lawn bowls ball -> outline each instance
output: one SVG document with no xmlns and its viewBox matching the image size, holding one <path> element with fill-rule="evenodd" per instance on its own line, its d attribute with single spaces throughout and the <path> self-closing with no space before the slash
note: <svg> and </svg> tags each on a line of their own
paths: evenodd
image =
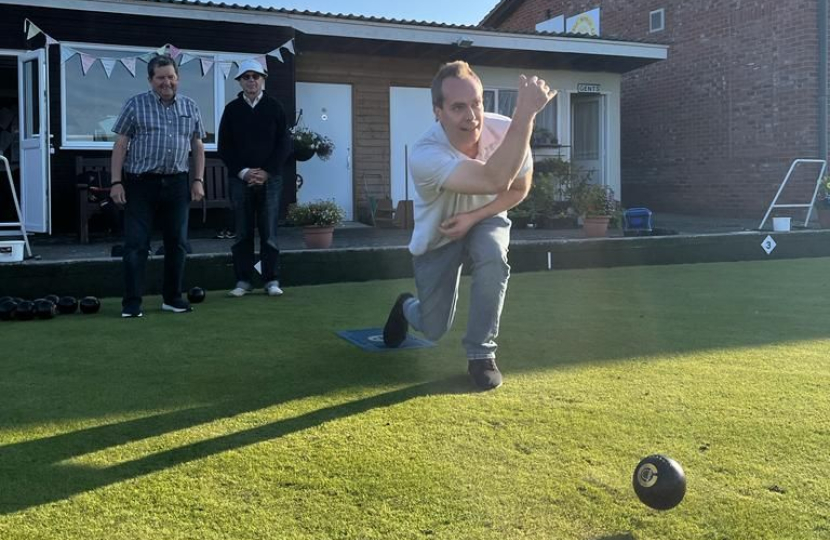
<svg viewBox="0 0 830 540">
<path fill-rule="evenodd" d="M 668 510 L 678 505 L 684 497 L 686 492 L 686 476 L 681 466 L 675 460 L 663 455 L 655 454 L 642 459 L 635 469 L 633 477 L 633 488 L 640 501 L 652 508 L 658 510 Z"/>
</svg>

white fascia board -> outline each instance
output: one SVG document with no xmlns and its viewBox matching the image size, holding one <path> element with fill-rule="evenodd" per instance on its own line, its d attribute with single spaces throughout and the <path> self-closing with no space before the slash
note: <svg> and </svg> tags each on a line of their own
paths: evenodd
<svg viewBox="0 0 830 540">
<path fill-rule="evenodd" d="M 124 0 L 0 0 L 0 5 L 7 4 L 110 13 L 125 14 L 206 21 L 217 21 L 247 24 L 291 27 L 306 34 L 333 37 L 371 39 L 401 42 L 452 45 L 461 39 L 472 40 L 473 46 L 510 50 L 571 53 L 641 58 L 659 60 L 666 59 L 668 47 L 664 45 L 570 37 L 544 36 L 488 32 L 469 28 L 447 28 L 344 19 L 329 17 L 262 11 L 248 11 L 217 6 L 186 5 L 170 3 L 155 3 Z"/>
</svg>

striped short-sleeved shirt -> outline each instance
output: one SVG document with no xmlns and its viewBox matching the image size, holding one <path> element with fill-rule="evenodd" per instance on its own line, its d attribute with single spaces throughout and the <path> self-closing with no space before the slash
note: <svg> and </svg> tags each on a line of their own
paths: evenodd
<svg viewBox="0 0 830 540">
<path fill-rule="evenodd" d="M 112 129 L 115 133 L 129 137 L 130 141 L 124 166 L 125 171 L 134 174 L 150 173 L 169 174 L 188 171 L 191 138 L 197 134 L 201 140 L 206 136 L 198 105 L 193 99 L 178 94 L 171 105 L 165 105 L 153 90 L 131 97 L 125 104 Z"/>
</svg>

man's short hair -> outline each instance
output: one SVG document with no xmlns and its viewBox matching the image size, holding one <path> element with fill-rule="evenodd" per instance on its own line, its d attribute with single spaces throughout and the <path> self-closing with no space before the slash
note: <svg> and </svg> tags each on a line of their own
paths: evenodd
<svg viewBox="0 0 830 540">
<path fill-rule="evenodd" d="M 151 59 L 147 64 L 148 78 L 153 78 L 157 67 L 173 66 L 177 77 L 179 73 L 177 64 L 173 58 L 167 55 L 158 55 Z"/>
<path fill-rule="evenodd" d="M 443 107 L 444 98 L 442 89 L 443 81 L 449 78 L 470 79 L 477 81 L 481 85 L 480 79 L 467 62 L 459 60 L 443 64 L 439 69 L 432 82 L 431 89 L 431 94 L 433 106 L 439 108 Z"/>
</svg>

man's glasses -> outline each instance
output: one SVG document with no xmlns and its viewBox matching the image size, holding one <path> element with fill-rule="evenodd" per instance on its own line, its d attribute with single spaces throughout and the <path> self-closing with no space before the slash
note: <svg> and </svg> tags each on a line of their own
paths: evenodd
<svg viewBox="0 0 830 540">
<path fill-rule="evenodd" d="M 244 74 L 241 78 L 244 80 L 259 80 L 261 77 L 261 75 L 257 73 L 251 73 L 247 74 Z"/>
</svg>

